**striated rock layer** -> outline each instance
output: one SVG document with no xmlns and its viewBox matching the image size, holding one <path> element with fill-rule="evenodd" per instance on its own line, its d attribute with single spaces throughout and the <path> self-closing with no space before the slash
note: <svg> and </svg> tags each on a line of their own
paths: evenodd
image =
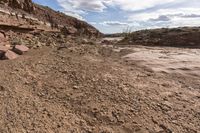
<svg viewBox="0 0 200 133">
<path fill-rule="evenodd" d="M 91 36 L 97 36 L 95 37 L 101 36 L 101 34 L 97 29 L 85 22 L 72 17 L 68 16 L 63 13 L 54 11 L 48 7 L 39 5 L 32 2 L 32 0 L 0 0 L 0 5 L 4 5 L 2 6 L 5 7 L 11 8 L 10 7 L 20 13 L 23 14 L 25 13 L 34 17 L 41 21 L 45 22 L 50 23 L 52 28 L 56 28 L 71 27 L 68 29 L 75 29 L 76 33 L 75 34 Z M 66 31 L 69 32 L 71 31 Z"/>
</svg>

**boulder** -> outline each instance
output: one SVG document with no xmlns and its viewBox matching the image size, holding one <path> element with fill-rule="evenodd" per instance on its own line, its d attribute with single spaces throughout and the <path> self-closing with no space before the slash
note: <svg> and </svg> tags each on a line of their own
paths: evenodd
<svg viewBox="0 0 200 133">
<path fill-rule="evenodd" d="M 61 31 L 64 35 L 75 34 L 79 31 L 75 28 L 73 27 L 68 27 L 64 26 L 61 30 Z"/>
<path fill-rule="evenodd" d="M 3 46 L 0 45 L 0 57 L 1 59 L 4 55 L 9 49 L 9 47 Z"/>
<path fill-rule="evenodd" d="M 10 60 L 15 59 L 19 56 L 17 54 L 12 51 L 8 50 L 4 55 L 3 59 L 7 59 Z"/>
<path fill-rule="evenodd" d="M 30 50 L 29 49 L 27 46 L 23 45 L 15 45 L 13 49 L 14 53 L 15 51 L 16 53 L 21 55 Z"/>
<path fill-rule="evenodd" d="M 83 39 L 82 40 L 82 44 L 88 44 L 90 42 L 85 38 Z"/>
<path fill-rule="evenodd" d="M 4 38 L 5 37 L 3 33 L 0 32 L 0 38 Z"/>
<path fill-rule="evenodd" d="M 103 40 L 102 39 L 101 44 L 107 45 L 112 44 L 112 42 L 108 40 Z"/>
<path fill-rule="evenodd" d="M 0 32 L 0 44 L 2 42 L 6 42 L 7 40 L 4 34 Z"/>
</svg>

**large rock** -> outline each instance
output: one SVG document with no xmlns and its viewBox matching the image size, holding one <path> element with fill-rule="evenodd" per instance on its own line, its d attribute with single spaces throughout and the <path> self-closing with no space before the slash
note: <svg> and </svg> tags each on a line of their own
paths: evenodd
<svg viewBox="0 0 200 133">
<path fill-rule="evenodd" d="M 15 51 L 16 53 L 21 55 L 24 54 L 24 53 L 29 51 L 29 48 L 24 45 L 15 45 L 15 47 L 13 49 L 14 53 Z"/>
<path fill-rule="evenodd" d="M 0 32 L 0 38 L 5 38 L 4 34 Z"/>
<path fill-rule="evenodd" d="M 5 46 L 0 46 L 0 51 L 5 53 L 6 52 L 10 49 L 9 47 Z"/>
<path fill-rule="evenodd" d="M 17 54 L 12 51 L 8 50 L 4 55 L 3 59 L 7 59 L 10 60 L 15 59 L 19 56 Z"/>
<path fill-rule="evenodd" d="M 9 49 L 9 47 L 4 46 L 0 46 L 0 57 L 1 59 L 4 55 Z"/>
</svg>

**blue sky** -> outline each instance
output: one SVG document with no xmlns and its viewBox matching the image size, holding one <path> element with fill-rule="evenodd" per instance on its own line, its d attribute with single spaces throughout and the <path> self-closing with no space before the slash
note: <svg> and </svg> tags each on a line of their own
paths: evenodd
<svg viewBox="0 0 200 133">
<path fill-rule="evenodd" d="M 63 12 L 68 15 L 70 15 L 82 20 L 86 21 L 91 24 L 104 33 L 111 33 L 122 32 L 127 29 L 136 30 L 165 27 L 169 27 L 192 26 L 200 26 L 200 0 L 32 0 L 37 3 L 48 6 L 54 9 L 54 10 L 58 10 Z"/>
</svg>

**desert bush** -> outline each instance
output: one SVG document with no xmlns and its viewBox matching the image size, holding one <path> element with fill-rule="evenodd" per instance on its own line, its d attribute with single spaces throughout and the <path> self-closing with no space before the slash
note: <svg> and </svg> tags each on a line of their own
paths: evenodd
<svg viewBox="0 0 200 133">
<path fill-rule="evenodd" d="M 21 38 L 16 38 L 18 37 L 14 38 L 11 40 L 11 45 L 14 45 L 12 46 L 17 45 L 21 45 L 23 42 Z"/>
</svg>

